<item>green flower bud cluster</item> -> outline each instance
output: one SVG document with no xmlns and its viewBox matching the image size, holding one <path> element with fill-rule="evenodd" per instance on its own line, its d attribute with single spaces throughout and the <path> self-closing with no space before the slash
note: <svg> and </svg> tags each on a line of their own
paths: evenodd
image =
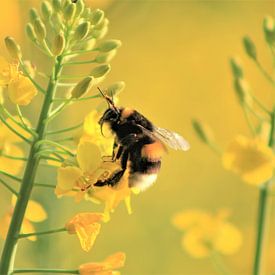
<svg viewBox="0 0 275 275">
<path fill-rule="evenodd" d="M 244 75 L 242 66 L 240 60 L 237 58 L 231 58 L 230 60 L 230 64 L 233 76 L 233 81 L 234 87 L 237 97 L 239 101 L 242 106 L 247 106 L 251 107 L 252 105 L 252 101 L 253 101 L 251 96 L 249 83 L 244 79 Z"/>
<path fill-rule="evenodd" d="M 83 0 L 74 1 L 70 0 L 44 0 L 41 4 L 40 12 L 32 7 L 29 13 L 29 22 L 26 27 L 26 32 L 29 39 L 39 47 L 43 51 L 47 54 L 54 57 L 64 53 L 67 55 L 66 60 L 76 56 L 82 52 L 89 51 L 97 53 L 94 57 L 94 63 L 109 63 L 111 59 L 115 56 L 117 49 L 121 46 L 121 42 L 117 40 L 110 40 L 101 42 L 97 47 L 97 42 L 105 36 L 108 30 L 109 21 L 106 19 L 103 11 L 99 9 L 92 9 L 86 6 Z M 76 55 L 72 54 L 77 51 Z"/>
</svg>

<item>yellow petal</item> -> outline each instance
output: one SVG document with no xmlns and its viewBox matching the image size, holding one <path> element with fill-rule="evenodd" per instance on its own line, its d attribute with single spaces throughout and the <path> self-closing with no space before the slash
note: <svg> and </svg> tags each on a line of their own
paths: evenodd
<svg viewBox="0 0 275 275">
<path fill-rule="evenodd" d="M 70 191 L 72 190 L 75 185 L 76 187 L 77 182 L 82 175 L 82 171 L 77 167 L 69 166 L 65 167 L 61 167 L 58 169 L 57 184 L 57 190 L 62 190 L 65 192 Z"/>
<path fill-rule="evenodd" d="M 11 219 L 11 213 L 5 213 L 7 214 L 3 214 L 5 215 L 1 217 L 0 222 L 0 237 L 3 239 L 5 239 L 8 231 Z"/>
<path fill-rule="evenodd" d="M 83 264 L 79 267 L 79 273 L 82 275 L 93 275 L 120 274 L 116 271 L 112 270 L 115 269 L 120 268 L 124 266 L 126 257 L 125 253 L 119 252 L 118 252 L 114 254 L 105 259 L 103 262 L 94 262 Z"/>
<path fill-rule="evenodd" d="M 78 145 L 77 154 L 77 160 L 80 167 L 84 172 L 90 172 L 95 168 L 97 164 L 100 159 L 100 153 L 96 145 L 91 142 L 87 141 L 83 141 Z"/>
<path fill-rule="evenodd" d="M 0 170 L 2 170 L 8 173 L 15 175 L 19 174 L 21 172 L 24 165 L 24 161 L 18 160 L 16 160 L 2 156 L 0 155 Z M 23 152 L 20 148 L 15 145 L 9 144 L 10 143 L 5 143 L 3 150 L 5 154 L 16 157 L 24 157 L 24 153 Z M 0 147 L 1 149 L 1 145 L 0 143 Z"/>
<path fill-rule="evenodd" d="M 172 221 L 173 225 L 177 228 L 181 230 L 186 230 L 189 228 L 196 226 L 200 226 L 200 225 L 208 223 L 209 219 L 211 218 L 209 214 L 206 212 L 199 210 L 195 210 L 191 209 L 193 210 L 186 210 L 178 213 L 173 216 Z"/>
<path fill-rule="evenodd" d="M 215 250 L 224 254 L 227 255 L 233 254 L 238 251 L 242 243 L 242 237 L 241 233 L 235 226 L 230 223 L 225 222 L 227 223 L 224 223 L 220 226 L 215 238 L 214 245 Z"/>
<path fill-rule="evenodd" d="M 258 139 L 249 139 L 243 136 L 237 136 L 229 145 L 223 156 L 223 164 L 226 169 L 231 170 L 242 177 L 246 182 L 251 184 L 258 185 L 270 179 L 273 174 L 273 170 L 275 166 L 275 158 L 272 149 L 267 146 L 264 142 Z"/>
<path fill-rule="evenodd" d="M 34 233 L 35 231 L 35 230 L 32 224 L 26 219 L 24 219 L 22 224 L 21 231 L 22 234 Z M 35 236 L 30 236 L 26 238 L 31 241 L 36 241 L 37 239 L 37 237 Z"/>
<path fill-rule="evenodd" d="M 75 234 L 76 232 L 75 226 L 80 224 L 81 225 L 84 227 L 94 223 L 102 221 L 104 218 L 104 214 L 95 212 L 83 212 L 85 213 L 81 213 L 77 214 L 71 219 L 69 221 L 65 226 L 69 234 Z"/>
<path fill-rule="evenodd" d="M 14 104 L 23 105 L 28 105 L 32 100 L 35 95 L 36 97 L 37 92 L 36 88 L 34 86 L 30 80 L 30 79 L 22 75 L 19 75 L 19 76 L 11 81 L 8 86 L 9 97 Z"/>
<path fill-rule="evenodd" d="M 182 238 L 182 246 L 186 251 L 190 255 L 195 258 L 203 258 L 209 256 L 210 252 L 210 249 L 207 244 L 207 237 L 204 231 L 200 228 L 192 228 L 186 232 Z"/>
<path fill-rule="evenodd" d="M 92 247 L 93 246 L 97 236 L 99 234 L 101 226 L 99 223 L 94 223 L 86 227 L 83 227 L 79 225 L 76 225 L 76 233 L 79 239 L 80 243 L 81 246 L 84 251 L 89 252 Z"/>
<path fill-rule="evenodd" d="M 104 216 L 102 213 L 82 213 L 75 215 L 65 226 L 69 234 L 77 234 L 78 237 L 81 245 L 82 249 L 87 252 L 91 249 L 94 243 L 96 238 L 100 231 L 101 226 L 98 222 L 103 220 Z"/>
<path fill-rule="evenodd" d="M 29 221 L 36 222 L 41 222 L 47 219 L 47 214 L 43 207 L 42 208 L 41 204 L 33 200 L 29 200 L 25 215 L 25 219 L 28 219 Z M 17 198 L 14 194 L 12 197 L 12 205 L 14 208 L 17 200 Z"/>
<path fill-rule="evenodd" d="M 18 65 L 16 64 L 12 64 L 10 63 L 5 59 L 1 56 L 0 57 L 0 86 L 4 86 L 9 84 L 11 80 L 17 77 L 18 73 Z"/>
</svg>

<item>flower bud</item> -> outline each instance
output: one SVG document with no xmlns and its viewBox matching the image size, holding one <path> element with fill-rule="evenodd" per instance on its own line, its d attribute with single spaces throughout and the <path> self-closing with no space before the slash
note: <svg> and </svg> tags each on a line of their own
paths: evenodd
<svg viewBox="0 0 275 275">
<path fill-rule="evenodd" d="M 39 16 L 38 12 L 35 8 L 31 8 L 29 12 L 29 16 L 31 23 L 34 23 L 35 20 L 39 18 Z"/>
<path fill-rule="evenodd" d="M 84 43 L 82 43 L 81 49 L 84 50 L 89 50 L 93 49 L 96 43 L 96 39 L 92 38 L 90 39 Z"/>
<path fill-rule="evenodd" d="M 120 47 L 121 45 L 121 41 L 119 40 L 107 40 L 103 42 L 98 46 L 98 50 L 101 52 L 109 52 Z"/>
<path fill-rule="evenodd" d="M 83 16 L 85 19 L 89 19 L 91 15 L 91 9 L 89 8 L 84 8 L 83 15 Z"/>
<path fill-rule="evenodd" d="M 125 82 L 121 81 L 117 82 L 116 82 L 108 87 L 107 90 L 106 94 L 109 96 L 115 96 L 119 94 L 120 92 L 124 90 L 125 86 Z"/>
<path fill-rule="evenodd" d="M 89 31 L 90 27 L 90 22 L 84 22 L 79 25 L 78 26 L 75 31 L 74 35 L 74 39 L 76 40 L 80 40 L 84 39 L 87 35 Z"/>
<path fill-rule="evenodd" d="M 76 3 L 76 12 L 75 16 L 77 17 L 81 15 L 83 13 L 85 6 L 84 2 L 82 1 L 84 0 L 78 0 Z"/>
<path fill-rule="evenodd" d="M 118 51 L 115 50 L 105 53 L 100 54 L 96 56 L 95 61 L 97 63 L 109 63 L 113 58 L 116 54 L 116 52 Z"/>
<path fill-rule="evenodd" d="M 242 78 L 243 76 L 243 71 L 242 67 L 240 63 L 240 60 L 237 58 L 230 58 L 230 63 L 232 72 L 234 77 L 237 78 Z"/>
<path fill-rule="evenodd" d="M 91 72 L 91 75 L 95 78 L 97 78 L 102 77 L 106 75 L 110 72 L 111 68 L 112 67 L 108 64 L 104 65 L 102 65 L 94 68 Z"/>
<path fill-rule="evenodd" d="M 257 56 L 256 47 L 252 40 L 247 36 L 243 38 L 243 42 L 244 48 L 246 52 L 249 57 L 255 60 L 257 60 Z"/>
<path fill-rule="evenodd" d="M 91 33 L 92 37 L 96 38 L 97 39 L 101 39 L 106 35 L 108 31 L 108 27 L 105 27 L 101 29 L 93 29 Z"/>
<path fill-rule="evenodd" d="M 195 131 L 195 132 L 201 141 L 207 144 L 212 144 L 214 140 L 214 136 L 212 131 L 209 126 L 197 120 L 192 120 L 192 124 Z"/>
<path fill-rule="evenodd" d="M 250 87 L 248 82 L 244 79 L 240 78 L 236 78 L 234 82 L 234 85 L 237 96 L 241 105 L 253 106 L 252 105 L 252 99 L 250 93 Z"/>
<path fill-rule="evenodd" d="M 92 25 L 97 25 L 101 23 L 104 17 L 104 12 L 102 11 L 103 10 L 97 9 L 93 11 L 90 16 L 90 20 Z"/>
<path fill-rule="evenodd" d="M 30 40 L 32 41 L 36 41 L 37 37 L 36 39 L 36 35 L 32 24 L 30 23 L 29 22 L 26 26 L 26 33 Z"/>
<path fill-rule="evenodd" d="M 12 37 L 9 36 L 5 38 L 5 44 L 8 51 L 12 58 L 16 59 L 17 60 L 21 59 L 22 57 L 22 55 L 20 47 L 15 41 Z"/>
<path fill-rule="evenodd" d="M 44 24 L 40 18 L 37 18 L 34 22 L 34 30 L 36 35 L 39 40 L 44 40 L 46 37 L 46 29 Z"/>
<path fill-rule="evenodd" d="M 79 98 L 83 96 L 89 89 L 92 83 L 93 79 L 93 77 L 89 76 L 83 79 L 77 84 L 76 85 L 71 92 L 71 98 Z"/>
<path fill-rule="evenodd" d="M 59 12 L 61 9 L 61 0 L 52 0 L 52 4 L 53 8 L 56 12 Z"/>
<path fill-rule="evenodd" d="M 54 39 L 53 45 L 52 52 L 55 56 L 59 56 L 63 51 L 65 47 L 65 40 L 63 32 L 60 32 Z"/>
<path fill-rule="evenodd" d="M 68 21 L 72 20 L 75 16 L 76 9 L 76 5 L 72 3 L 71 3 L 67 5 L 64 12 L 64 17 L 66 21 Z"/>
<path fill-rule="evenodd" d="M 275 26 L 274 19 L 270 16 L 266 16 L 264 19 L 263 24 L 263 28 L 265 36 L 265 38 L 268 44 L 273 45 L 275 42 Z"/>
<path fill-rule="evenodd" d="M 53 12 L 52 7 L 50 3 L 46 1 L 43 1 L 41 5 L 41 12 L 44 20 L 47 21 L 48 21 L 51 16 Z"/>
</svg>

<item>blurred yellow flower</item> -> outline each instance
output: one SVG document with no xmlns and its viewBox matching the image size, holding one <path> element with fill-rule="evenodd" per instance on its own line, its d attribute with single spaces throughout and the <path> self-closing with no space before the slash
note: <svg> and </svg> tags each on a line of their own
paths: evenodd
<svg viewBox="0 0 275 275">
<path fill-rule="evenodd" d="M 35 232 L 35 228 L 32 224 L 32 222 L 38 223 L 43 221 L 47 218 L 47 214 L 43 207 L 37 202 L 32 200 L 30 200 L 27 207 L 24 219 L 22 225 L 20 234 L 34 233 Z M 13 212 L 16 202 L 16 198 L 14 195 L 12 198 L 12 207 L 9 212 L 6 213 L 0 220 L 0 234 L 1 238 L 5 239 L 6 237 Z M 36 241 L 38 237 L 34 236 L 30 236 L 26 238 L 32 241 Z"/>
<path fill-rule="evenodd" d="M 225 168 L 232 171 L 241 176 L 243 180 L 250 184 L 257 185 L 263 183 L 271 178 L 273 174 L 273 170 L 275 166 L 275 158 L 272 149 L 267 146 L 264 142 L 257 138 L 251 139 L 239 135 L 230 143 L 226 151 L 224 152 L 222 160 Z"/>
<path fill-rule="evenodd" d="M 100 151 L 103 156 L 111 156 L 112 154 L 114 139 L 110 129 L 107 128 L 107 124 L 103 125 L 102 133 L 101 134 L 101 129 L 99 123 L 98 123 L 100 119 L 102 114 L 101 114 L 95 110 L 94 110 L 88 114 L 85 118 L 83 128 L 83 134 L 81 138 L 81 140 L 88 140 L 92 142 L 99 147 Z"/>
<path fill-rule="evenodd" d="M 58 168 L 57 186 L 54 193 L 59 197 L 65 195 L 74 196 L 78 202 L 79 200 L 84 199 L 98 203 L 105 203 L 105 220 L 109 220 L 109 213 L 113 211 L 117 207 L 120 202 L 124 200 L 129 213 L 131 213 L 130 200 L 131 189 L 128 186 L 128 174 L 127 170 L 119 183 L 115 187 L 107 186 L 98 187 L 93 185 L 99 180 L 103 181 L 110 177 L 116 172 L 121 170 L 120 162 L 101 162 L 98 167 L 98 163 L 100 159 L 100 154 L 96 146 L 91 142 L 83 139 L 78 146 L 77 153 L 77 160 L 78 166 L 67 166 Z"/>
<path fill-rule="evenodd" d="M 22 142 L 21 138 L 19 137 L 8 128 L 7 129 L 6 125 L 0 122 L 0 170 L 2 170 L 12 174 L 18 174 L 22 168 L 24 163 L 20 160 L 13 159 L 13 157 L 24 157 L 24 153 L 23 153 L 22 149 L 17 146 L 17 143 Z M 10 126 L 25 137 L 28 138 L 30 137 L 30 134 L 21 128 L 9 118 L 5 120 Z M 19 117 L 15 116 L 14 119 L 20 123 Z M 28 121 L 24 120 L 27 125 L 30 125 Z"/>
<path fill-rule="evenodd" d="M 215 216 L 207 212 L 199 210 L 186 210 L 188 211 L 183 211 L 177 214 L 173 217 L 172 222 L 176 227 L 184 232 L 181 243 L 183 248 L 193 257 L 198 258 L 202 258 L 210 256 L 213 251 L 226 255 L 233 254 L 238 251 L 242 243 L 242 236 L 240 231 L 234 225 L 227 221 L 228 215 L 229 215 L 228 211 L 220 210 Z"/>
<path fill-rule="evenodd" d="M 114 269 L 118 269 L 124 266 L 126 257 L 125 253 L 119 252 L 116 253 L 108 257 L 102 262 L 94 262 L 83 264 L 79 266 L 79 274 L 82 275 L 112 275 L 117 274 L 115 275 L 121 274 L 117 271 Z"/>
<path fill-rule="evenodd" d="M 28 77 L 24 76 L 18 69 L 18 64 L 8 63 L 4 58 L 0 56 L 0 86 L 8 86 L 8 92 L 10 100 L 15 104 L 22 105 L 28 105 L 37 93 L 36 89 Z"/>
<path fill-rule="evenodd" d="M 75 215 L 65 226 L 65 227 L 70 234 L 77 234 L 78 237 L 81 245 L 82 249 L 87 252 L 91 249 L 94 244 L 96 238 L 100 231 L 101 225 L 99 222 L 103 221 L 104 217 L 104 215 L 100 213 L 82 213 Z"/>
</svg>

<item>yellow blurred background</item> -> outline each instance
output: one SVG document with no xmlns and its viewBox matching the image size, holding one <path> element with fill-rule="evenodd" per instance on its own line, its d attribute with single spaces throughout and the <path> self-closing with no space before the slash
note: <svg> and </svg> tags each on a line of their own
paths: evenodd
<svg viewBox="0 0 275 275">
<path fill-rule="evenodd" d="M 73 268 L 84 262 L 100 260 L 117 251 L 125 251 L 127 258 L 122 274 L 195 274 L 200 275 L 217 274 L 209 259 L 193 259 L 180 247 L 181 233 L 170 224 L 172 215 L 181 210 L 193 208 L 214 212 L 220 208 L 228 208 L 232 210 L 231 221 L 242 231 L 244 238 L 242 247 L 237 254 L 223 259 L 235 275 L 251 274 L 254 252 L 258 191 L 256 187 L 245 184 L 236 176 L 224 170 L 218 157 L 199 141 L 192 130 L 191 119 L 198 118 L 209 124 L 214 130 L 217 140 L 223 148 L 237 133 L 248 135 L 248 129 L 233 91 L 231 74 L 228 62 L 230 56 L 237 55 L 242 58 L 246 77 L 250 82 L 255 94 L 270 107 L 274 101 L 273 91 L 254 65 L 244 54 L 241 41 L 244 35 L 249 34 L 256 43 L 261 61 L 270 72 L 272 64 L 269 50 L 264 41 L 262 30 L 262 21 L 265 14 L 275 15 L 275 1 L 170 1 L 154 0 L 94 1 L 86 1 L 93 7 L 100 7 L 104 9 L 110 21 L 108 37 L 122 40 L 123 45 L 112 63 L 112 70 L 103 85 L 122 80 L 126 82 L 126 89 L 120 94 L 120 105 L 134 107 L 159 126 L 179 132 L 191 143 L 191 150 L 186 153 L 170 151 L 164 158 L 162 168 L 157 183 L 147 191 L 132 198 L 133 214 L 129 216 L 123 205 L 119 206 L 109 223 L 104 225 L 93 249 L 88 253 L 82 251 L 76 238 L 60 233 L 53 236 L 44 236 L 34 243 L 25 240 L 21 241 L 17 251 L 16 267 L 40 267 Z M 0 12 L 0 34 L 1 42 L 0 53 L 7 56 L 2 39 L 8 35 L 14 36 L 22 46 L 26 59 L 30 59 L 39 66 L 40 70 L 47 70 L 47 64 L 38 51 L 32 47 L 24 35 L 24 27 L 27 21 L 28 11 L 31 6 L 39 8 L 41 2 L 37 0 L 13 0 L 2 1 Z M 41 201 L 49 214 L 49 219 L 36 227 L 40 229 L 61 227 L 68 218 L 80 211 L 94 211 L 102 208 L 87 202 L 76 204 L 71 198 L 57 199 L 51 190 L 36 189 L 32 197 Z M 98 104 L 98 101 L 74 104 L 56 121 L 56 126 L 73 125 Z M 265 268 L 268 274 L 275 270 L 275 239 L 271 237 L 275 227 L 275 211 L 272 209 L 268 245 L 265 251 Z M 45 168 L 39 175 L 41 182 L 55 184 L 56 170 Z M 9 193 L 1 187 L 0 192 L 1 205 L 0 216 L 9 208 Z M 35 121 L 39 105 L 34 104 L 24 109 L 24 113 L 29 115 L 30 121 Z M 75 74 L 89 71 L 89 66 L 75 68 Z"/>
</svg>

